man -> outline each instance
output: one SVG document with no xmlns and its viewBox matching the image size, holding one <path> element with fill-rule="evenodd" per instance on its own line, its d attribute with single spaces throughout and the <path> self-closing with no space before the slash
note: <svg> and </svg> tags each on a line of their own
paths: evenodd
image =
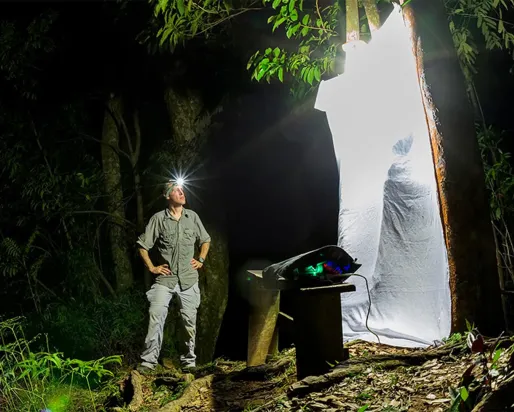
<svg viewBox="0 0 514 412">
<path fill-rule="evenodd" d="M 170 181 L 165 187 L 164 196 L 169 204 L 166 209 L 152 216 L 145 230 L 137 242 L 139 249 L 139 253 L 150 272 L 156 276 L 155 282 L 147 293 L 147 297 L 150 303 L 149 313 L 150 317 L 148 330 L 145 342 L 145 348 L 141 356 L 142 362 L 138 368 L 139 372 L 148 372 L 156 367 L 162 344 L 164 327 L 170 301 L 175 295 L 178 300 L 181 315 L 187 338 L 185 345 L 188 349 L 181 356 L 182 367 L 191 368 L 196 366 L 195 343 L 197 310 L 200 304 L 200 292 L 198 282 L 198 269 L 202 268 L 210 247 L 210 237 L 197 214 L 190 210 L 184 208 L 186 200 L 183 188 L 179 182 Z M 148 253 L 155 245 L 157 249 L 157 261 L 155 265 L 150 258 Z M 197 240 L 201 246 L 198 258 L 194 259 L 195 247 Z"/>
</svg>

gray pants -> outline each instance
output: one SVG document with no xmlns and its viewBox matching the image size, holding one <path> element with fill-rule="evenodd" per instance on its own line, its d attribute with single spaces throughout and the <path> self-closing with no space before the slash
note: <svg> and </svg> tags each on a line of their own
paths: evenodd
<svg viewBox="0 0 514 412">
<path fill-rule="evenodd" d="M 196 365 L 195 344 L 197 310 L 201 301 L 198 283 L 186 290 L 181 290 L 178 284 L 172 289 L 160 284 L 155 283 L 147 293 L 147 297 L 150 303 L 149 315 L 150 315 L 148 331 L 145 341 L 145 349 L 141 355 L 142 365 L 153 369 L 157 364 L 163 340 L 163 330 L 168 312 L 169 304 L 173 296 L 177 295 L 181 316 L 185 329 L 187 353 L 180 356 L 182 366 L 193 367 Z"/>
</svg>

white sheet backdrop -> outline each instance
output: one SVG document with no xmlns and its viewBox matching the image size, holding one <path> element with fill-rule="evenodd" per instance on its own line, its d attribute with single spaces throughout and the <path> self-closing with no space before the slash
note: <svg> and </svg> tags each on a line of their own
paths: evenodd
<svg viewBox="0 0 514 412">
<path fill-rule="evenodd" d="M 447 257 L 439 210 L 437 190 L 428 131 L 407 30 L 399 6 L 392 13 L 370 43 L 364 44 L 347 54 L 345 73 L 320 85 L 315 108 L 326 112 L 333 138 L 340 176 L 339 245 L 363 265 L 359 273 L 368 279 L 371 292 L 372 306 L 368 327 L 379 335 L 382 343 L 408 347 L 424 347 L 449 335 L 450 329 L 450 298 Z M 345 340 L 362 339 L 372 341 L 377 340 L 365 327 L 368 299 L 364 280 L 353 276 L 350 281 L 357 286 L 357 292 L 343 295 L 343 327 Z"/>
</svg>

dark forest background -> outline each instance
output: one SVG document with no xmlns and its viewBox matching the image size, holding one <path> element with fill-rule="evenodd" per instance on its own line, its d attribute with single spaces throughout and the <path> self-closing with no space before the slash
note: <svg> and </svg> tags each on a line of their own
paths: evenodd
<svg viewBox="0 0 514 412">
<path fill-rule="evenodd" d="M 338 179 L 331 137 L 325 115 L 312 109 L 312 101 L 290 94 L 295 81 L 252 82 L 246 64 L 256 50 L 284 45 L 288 38 L 277 31 L 273 36 L 267 24 L 268 12 L 246 14 L 231 23 L 230 29 L 210 39 L 194 39 L 170 52 L 141 41 L 154 13 L 146 2 L 97 2 L 13 2 L 0 5 L 0 277 L 0 319 L 23 317 L 27 338 L 41 332 L 48 333 L 47 346 L 71 358 L 86 359 L 122 354 L 127 365 L 137 362 L 146 330 L 146 291 L 151 280 L 136 255 L 135 240 L 152 214 L 165 206 L 161 193 L 162 184 L 178 172 L 189 175 L 188 206 L 199 213 L 213 237 L 213 247 L 202 275 L 202 287 L 208 291 L 199 321 L 205 328 L 199 356 L 205 363 L 219 356 L 243 360 L 246 354 L 247 314 L 244 268 L 257 268 L 337 241 Z M 474 85 L 480 100 L 478 137 L 483 151 L 492 211 L 503 237 L 507 286 L 512 285 L 512 268 L 510 264 L 513 191 L 512 161 L 514 122 L 512 58 L 508 48 L 490 50 L 477 39 L 479 54 L 475 63 Z M 166 357 L 175 355 L 172 343 L 164 348 Z M 174 335 L 173 318 L 169 321 L 168 338 Z M 281 346 L 291 343 L 286 329 Z"/>
</svg>

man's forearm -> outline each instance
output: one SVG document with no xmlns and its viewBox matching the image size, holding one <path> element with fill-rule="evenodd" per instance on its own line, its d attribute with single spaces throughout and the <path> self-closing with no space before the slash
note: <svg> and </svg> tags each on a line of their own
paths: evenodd
<svg viewBox="0 0 514 412">
<path fill-rule="evenodd" d="M 209 251 L 210 246 L 210 242 L 206 242 L 201 245 L 200 250 L 199 258 L 201 258 L 205 260 Z"/>
<path fill-rule="evenodd" d="M 139 253 L 145 264 L 147 268 L 151 271 L 154 267 L 154 266 L 149 256 L 149 254 L 147 250 L 143 248 L 139 248 Z"/>
</svg>

